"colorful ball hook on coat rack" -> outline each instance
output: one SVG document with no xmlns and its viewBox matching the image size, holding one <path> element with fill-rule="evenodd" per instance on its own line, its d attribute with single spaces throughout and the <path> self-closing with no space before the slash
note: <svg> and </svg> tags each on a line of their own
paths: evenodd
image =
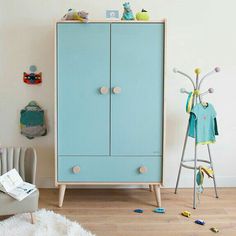
<svg viewBox="0 0 236 236">
<path fill-rule="evenodd" d="M 36 84 L 40 84 L 42 81 L 42 74 L 41 72 L 37 73 L 36 74 L 37 68 L 35 65 L 31 65 L 29 68 L 29 73 L 24 72 L 23 75 L 23 81 L 28 84 L 34 85 Z"/>
</svg>

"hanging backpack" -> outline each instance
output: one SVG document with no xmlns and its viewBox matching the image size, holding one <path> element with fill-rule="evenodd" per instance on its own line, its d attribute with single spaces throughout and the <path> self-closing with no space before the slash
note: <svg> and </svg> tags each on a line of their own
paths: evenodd
<svg viewBox="0 0 236 236">
<path fill-rule="evenodd" d="M 44 111 L 35 101 L 31 101 L 25 108 L 21 110 L 20 115 L 20 120 L 21 134 L 28 138 L 28 139 L 32 139 L 36 137 L 43 136 L 45 136 L 47 134 L 47 130 L 45 122 Z"/>
</svg>

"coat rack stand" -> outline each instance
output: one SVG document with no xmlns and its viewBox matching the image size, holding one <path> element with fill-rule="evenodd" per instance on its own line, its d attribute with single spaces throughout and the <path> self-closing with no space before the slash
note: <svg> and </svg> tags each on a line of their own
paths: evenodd
<svg viewBox="0 0 236 236">
<path fill-rule="evenodd" d="M 210 160 L 198 159 L 197 148 L 197 143 L 196 138 L 195 136 L 194 154 L 194 158 L 192 159 L 185 159 L 185 152 L 188 139 L 189 122 L 188 121 L 187 129 L 184 142 L 178 174 L 176 184 L 175 190 L 175 194 L 177 194 L 178 186 L 181 173 L 182 167 L 185 168 L 189 169 L 194 170 L 194 181 L 193 202 L 193 209 L 196 209 L 196 177 L 197 171 L 201 167 L 197 164 L 202 162 L 205 163 L 209 164 L 213 172 L 213 180 L 216 198 L 218 198 L 216 183 L 213 165 L 211 152 L 209 143 L 208 145 L 207 143 L 207 147 L 209 159 Z M 193 88 L 193 98 L 192 107 L 198 103 L 198 102 L 202 102 L 202 97 L 209 93 L 213 93 L 214 89 L 213 88 L 209 88 L 206 92 L 200 93 L 200 91 L 202 83 L 205 79 L 207 77 L 215 73 L 220 71 L 220 67 L 216 67 L 214 70 L 208 73 L 200 79 L 199 78 L 200 70 L 199 68 L 195 69 L 196 79 L 195 83 L 194 81 L 189 75 L 176 69 L 172 70 L 176 73 L 178 73 L 189 79 L 192 84 Z M 181 88 L 180 92 L 183 93 L 189 94 L 191 93 L 186 90 L 187 89 Z M 194 164 L 192 165 L 188 165 L 189 162 Z"/>
</svg>

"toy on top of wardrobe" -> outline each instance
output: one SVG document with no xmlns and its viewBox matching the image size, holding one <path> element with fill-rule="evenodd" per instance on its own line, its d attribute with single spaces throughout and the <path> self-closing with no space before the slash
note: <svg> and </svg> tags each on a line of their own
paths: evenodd
<svg viewBox="0 0 236 236">
<path fill-rule="evenodd" d="M 141 10 L 143 11 L 136 13 L 136 19 L 140 21 L 148 21 L 149 19 L 149 15 L 148 11 L 147 11 L 144 9 Z"/>
<path fill-rule="evenodd" d="M 77 20 L 82 22 L 86 22 L 84 23 L 88 22 L 88 13 L 84 11 L 77 11 L 74 9 L 70 9 L 72 8 L 68 9 L 68 12 L 63 16 L 62 20 Z"/>
<path fill-rule="evenodd" d="M 123 5 L 124 9 L 123 15 L 121 19 L 122 20 L 135 20 L 135 17 L 134 16 L 129 2 L 125 2 Z"/>
</svg>

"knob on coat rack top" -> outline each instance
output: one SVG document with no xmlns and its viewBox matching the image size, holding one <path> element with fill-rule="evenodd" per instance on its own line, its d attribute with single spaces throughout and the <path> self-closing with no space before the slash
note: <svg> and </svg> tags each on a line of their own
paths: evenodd
<svg viewBox="0 0 236 236">
<path fill-rule="evenodd" d="M 201 73 L 201 69 L 199 68 L 197 68 L 193 71 L 197 74 L 195 75 L 199 75 Z"/>
<path fill-rule="evenodd" d="M 213 88 L 209 88 L 208 91 L 210 93 L 214 93 L 214 89 Z"/>
</svg>

